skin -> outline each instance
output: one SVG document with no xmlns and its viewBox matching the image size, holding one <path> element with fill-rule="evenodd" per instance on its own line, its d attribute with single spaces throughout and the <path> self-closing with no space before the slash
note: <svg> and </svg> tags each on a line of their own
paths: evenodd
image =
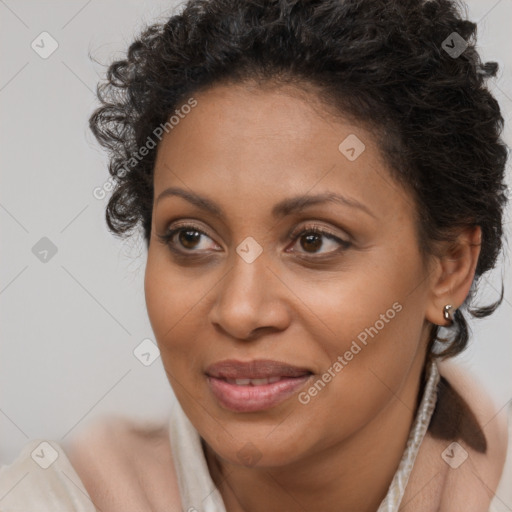
<svg viewBox="0 0 512 512">
<path fill-rule="evenodd" d="M 332 117 L 311 93 L 306 95 L 289 86 L 266 88 L 248 85 L 219 85 L 195 95 L 198 105 L 167 134 L 159 145 L 154 178 L 153 222 L 145 276 L 145 292 L 148 313 L 166 373 L 182 408 L 207 444 L 207 461 L 229 512 L 266 512 L 270 510 L 375 511 L 385 495 L 404 449 L 415 410 L 430 323 L 445 324 L 441 310 L 445 304 L 461 305 L 470 289 L 479 252 L 480 228 L 462 230 L 456 245 L 438 247 L 438 255 L 427 258 L 419 252 L 413 196 L 394 182 L 370 131 L 347 120 Z M 315 374 L 301 391 L 307 390 L 346 351 L 361 332 L 373 325 L 397 302 L 402 308 L 306 406 L 294 396 L 268 411 L 238 414 L 222 407 L 210 391 L 204 372 L 208 365 L 226 359 L 272 359 L 307 368 Z M 325 202 L 277 220 L 271 216 L 272 206 L 288 197 L 329 191 L 363 204 L 365 209 Z M 179 196 L 158 197 L 168 187 L 178 187 L 213 200 L 226 215 L 216 218 Z M 160 238 L 168 229 L 190 223 L 207 234 L 198 238 L 174 237 L 174 243 L 184 254 L 178 258 Z M 347 247 L 323 236 L 308 244 L 306 233 L 291 240 L 286 235 L 295 228 L 298 234 L 312 224 L 351 244 Z M 356 134 L 366 148 L 355 161 L 349 161 L 337 148 L 349 134 Z M 250 235 L 262 247 L 262 253 L 249 264 L 235 250 Z M 250 441 L 254 455 L 248 464 L 236 455 Z"/>
</svg>

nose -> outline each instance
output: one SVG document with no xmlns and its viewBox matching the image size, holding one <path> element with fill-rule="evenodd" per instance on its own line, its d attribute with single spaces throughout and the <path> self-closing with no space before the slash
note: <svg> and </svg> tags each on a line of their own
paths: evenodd
<svg viewBox="0 0 512 512">
<path fill-rule="evenodd" d="M 216 287 L 217 295 L 209 314 L 210 321 L 227 335 L 238 340 L 253 340 L 265 333 L 285 330 L 289 324 L 291 316 L 287 299 L 287 294 L 291 293 L 278 277 L 273 269 L 268 266 L 268 260 L 263 253 L 250 264 L 237 254 L 235 254 L 232 268 Z"/>
</svg>

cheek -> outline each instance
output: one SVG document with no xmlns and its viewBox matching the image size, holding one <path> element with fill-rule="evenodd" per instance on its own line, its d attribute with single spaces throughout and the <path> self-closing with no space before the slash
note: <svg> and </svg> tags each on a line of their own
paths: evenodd
<svg viewBox="0 0 512 512">
<path fill-rule="evenodd" d="M 424 319 L 425 288 L 417 285 L 425 278 L 420 256 L 413 249 L 401 255 L 399 246 L 360 256 L 367 261 L 354 266 L 351 271 L 332 279 L 319 282 L 313 287 L 304 281 L 295 291 L 304 300 L 305 306 L 299 316 L 309 319 L 304 327 L 316 341 L 323 366 L 322 371 L 344 376 L 334 378 L 328 387 L 335 394 L 325 393 L 326 400 L 342 397 L 356 407 L 359 400 L 374 402 L 399 389 L 419 350 L 423 349 L 422 339 Z M 354 394 L 347 396 L 347 390 L 354 390 Z"/>
<path fill-rule="evenodd" d="M 207 315 L 206 311 L 208 298 L 216 283 L 206 273 L 201 276 L 192 274 L 193 269 L 181 269 L 170 264 L 168 257 L 163 251 L 153 251 L 149 250 L 144 282 L 146 306 L 151 326 L 161 353 L 162 359 L 166 368 L 174 372 L 179 370 L 186 359 L 186 365 L 190 368 L 204 351 L 209 340 L 197 333 L 205 332 Z"/>
<path fill-rule="evenodd" d="M 149 249 L 144 282 L 146 306 L 155 335 L 160 342 L 165 341 L 166 333 L 172 334 L 173 326 L 179 324 L 180 319 L 185 317 L 199 301 L 202 294 L 198 287 L 198 281 L 187 277 L 169 262 L 169 258 L 164 249 L 156 248 L 150 251 Z"/>
<path fill-rule="evenodd" d="M 399 287 L 392 289 L 387 287 L 369 294 L 351 293 L 353 287 L 347 286 L 330 291 L 331 300 L 322 299 L 320 295 L 312 301 L 324 306 L 316 310 L 322 321 L 314 321 L 319 334 L 316 338 L 318 359 L 323 363 L 318 376 L 299 398 L 301 405 L 298 422 L 322 422 L 324 430 L 322 443 L 326 446 L 336 441 L 340 435 L 349 435 L 365 425 L 398 396 L 421 347 L 421 317 Z M 418 319 L 411 319 L 411 309 Z"/>
<path fill-rule="evenodd" d="M 419 263 L 413 258 L 395 257 L 394 253 L 387 254 L 361 255 L 361 262 L 348 270 L 327 278 L 318 279 L 312 287 L 310 279 L 299 280 L 295 277 L 293 284 L 293 291 L 303 304 L 298 315 L 302 320 L 308 318 L 308 324 L 305 328 L 321 338 L 327 352 L 332 355 L 349 349 L 353 340 L 357 340 L 363 345 L 373 339 L 394 339 L 398 344 L 403 337 L 397 334 L 421 330 L 423 292 L 417 285 L 423 277 Z"/>
<path fill-rule="evenodd" d="M 148 253 L 145 275 L 144 285 L 146 306 L 151 325 L 158 342 L 160 344 L 167 329 L 172 325 L 172 319 L 176 313 L 174 307 L 176 302 L 176 289 L 174 283 L 170 280 L 164 264 L 160 260 L 151 248 Z"/>
<path fill-rule="evenodd" d="M 168 341 L 174 338 L 175 331 L 179 324 L 179 319 L 183 317 L 187 308 L 185 293 L 181 291 L 188 289 L 182 287 L 179 281 L 179 277 L 169 271 L 169 265 L 165 263 L 164 258 L 150 249 L 147 262 L 144 282 L 146 307 L 154 335 L 161 351 L 163 350 Z"/>
</svg>

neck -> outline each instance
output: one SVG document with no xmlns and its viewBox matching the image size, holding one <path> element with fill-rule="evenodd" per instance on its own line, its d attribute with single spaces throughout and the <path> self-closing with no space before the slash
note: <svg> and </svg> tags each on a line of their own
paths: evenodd
<svg viewBox="0 0 512 512">
<path fill-rule="evenodd" d="M 206 458 L 212 478 L 219 490 L 228 512 L 267 512 L 271 510 L 290 512 L 298 510 L 321 510 L 325 512 L 345 512 L 357 510 L 363 512 L 375 512 L 386 494 L 404 451 L 419 401 L 420 381 L 424 359 L 422 359 L 411 371 L 393 400 L 370 422 L 350 437 L 327 449 L 304 457 L 297 462 L 286 466 L 266 468 L 240 466 L 220 458 L 206 445 Z"/>
</svg>

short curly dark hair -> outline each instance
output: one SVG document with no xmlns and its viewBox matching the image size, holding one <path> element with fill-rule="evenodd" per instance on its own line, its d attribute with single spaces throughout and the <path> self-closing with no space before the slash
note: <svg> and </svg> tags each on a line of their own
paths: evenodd
<svg viewBox="0 0 512 512">
<path fill-rule="evenodd" d="M 508 149 L 501 139 L 504 121 L 497 102 L 486 86 L 486 80 L 497 73 L 498 65 L 494 62 L 483 63 L 476 49 L 476 25 L 461 14 L 464 5 L 446 0 L 190 0 L 164 23 L 151 24 L 130 46 L 124 59 L 112 63 L 97 90 L 101 106 L 91 115 L 90 126 L 99 143 L 109 151 L 109 171 L 116 185 L 106 208 L 107 227 L 118 236 L 124 236 L 140 222 L 148 248 L 152 224 L 153 178 L 156 150 L 139 156 L 139 149 L 147 144 L 156 127 L 162 126 L 191 95 L 219 83 L 291 84 L 311 92 L 312 87 L 328 109 L 370 127 L 396 179 L 412 193 L 417 205 L 419 245 L 426 254 L 435 252 L 436 241 L 453 240 L 458 228 L 479 225 L 482 230 L 482 244 L 473 285 L 464 305 L 477 318 L 491 314 L 504 298 L 489 306 L 472 310 L 468 306 L 481 276 L 495 265 L 502 246 L 504 209 L 507 199 L 505 172 Z M 450 344 L 433 356 L 451 357 L 465 349 L 469 335 L 467 323 L 460 309 L 455 314 Z M 432 325 L 430 349 L 439 337 L 439 326 Z M 457 41 L 460 55 L 449 53 Z"/>
</svg>

